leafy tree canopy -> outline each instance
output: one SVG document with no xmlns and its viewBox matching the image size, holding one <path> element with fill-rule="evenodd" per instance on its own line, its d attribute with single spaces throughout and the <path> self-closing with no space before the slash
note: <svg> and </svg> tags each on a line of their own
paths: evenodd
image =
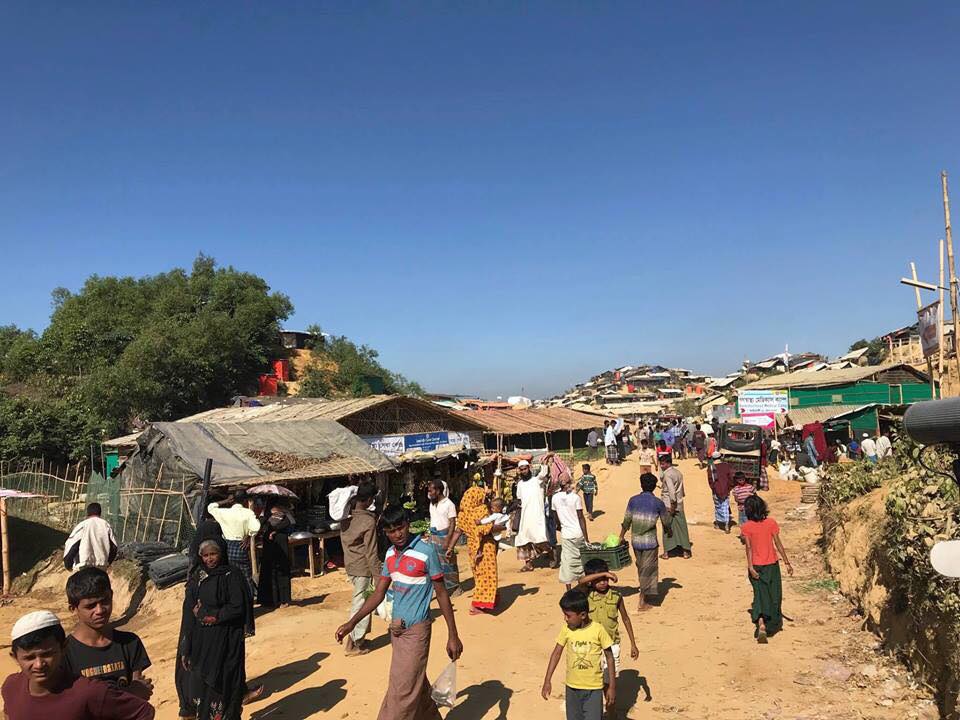
<svg viewBox="0 0 960 720">
<path fill-rule="evenodd" d="M 306 397 L 361 397 L 379 393 L 396 394 L 423 395 L 425 390 L 421 386 L 400 374 L 389 371 L 380 363 L 377 351 L 366 345 L 357 345 L 344 336 L 323 337 L 320 326 L 312 325 L 307 330 L 317 339 L 311 346 L 312 360 L 305 372 L 300 385 L 299 395 Z"/>
</svg>

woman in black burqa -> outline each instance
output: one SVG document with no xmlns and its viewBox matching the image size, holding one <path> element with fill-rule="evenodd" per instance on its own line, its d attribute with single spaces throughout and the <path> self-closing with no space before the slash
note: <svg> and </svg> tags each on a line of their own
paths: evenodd
<svg viewBox="0 0 960 720">
<path fill-rule="evenodd" d="M 245 640 L 244 625 L 248 604 L 248 597 L 244 577 L 240 571 L 228 565 L 219 543 L 208 539 L 200 544 L 201 567 L 188 581 L 184 600 L 178 656 L 179 664 L 188 671 L 190 700 L 195 709 L 197 720 L 239 720 L 246 690 L 245 675 Z"/>
<path fill-rule="evenodd" d="M 291 604 L 291 569 L 289 539 L 289 534 L 294 524 L 294 520 L 287 508 L 279 501 L 274 501 L 261 520 L 263 548 L 262 559 L 258 584 L 258 599 L 262 607 L 276 608 Z"/>
</svg>

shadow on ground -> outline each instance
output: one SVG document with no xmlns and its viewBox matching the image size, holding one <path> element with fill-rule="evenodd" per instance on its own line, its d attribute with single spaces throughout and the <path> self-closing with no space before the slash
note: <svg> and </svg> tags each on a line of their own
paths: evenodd
<svg viewBox="0 0 960 720">
<path fill-rule="evenodd" d="M 346 698 L 346 679 L 333 679 L 321 686 L 300 690 L 280 699 L 266 707 L 257 710 L 250 715 L 251 720 L 304 720 L 315 715 L 319 711 L 329 711 Z"/>
<path fill-rule="evenodd" d="M 513 691 L 505 686 L 498 680 L 489 680 L 467 687 L 459 692 L 456 706 L 450 710 L 446 716 L 446 720 L 475 720 L 483 717 L 493 708 L 498 708 L 498 713 L 492 720 L 507 720 L 509 707 Z"/>
<path fill-rule="evenodd" d="M 307 657 L 272 669 L 261 676 L 248 680 L 248 687 L 254 687 L 259 684 L 263 684 L 264 692 L 261 701 L 275 694 L 285 691 L 308 677 L 318 670 L 321 661 L 330 655 L 326 652 L 317 652 Z"/>
</svg>

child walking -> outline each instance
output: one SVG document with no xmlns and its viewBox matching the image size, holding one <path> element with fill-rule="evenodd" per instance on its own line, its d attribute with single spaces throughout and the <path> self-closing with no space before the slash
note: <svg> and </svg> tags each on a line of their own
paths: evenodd
<svg viewBox="0 0 960 720">
<path fill-rule="evenodd" d="M 632 659 L 638 659 L 639 655 L 630 618 L 626 611 L 621 592 L 610 587 L 610 582 L 617 582 L 617 576 L 609 570 L 608 564 L 602 559 L 596 558 L 588 561 L 584 566 L 585 576 L 579 582 L 577 589 L 585 589 L 588 593 L 589 612 L 591 620 L 602 626 L 613 642 L 611 649 L 614 661 L 614 669 L 613 674 L 618 675 L 620 668 L 620 632 L 618 616 L 622 621 L 630 642 L 630 655 Z M 609 684 L 610 668 L 603 657 L 601 661 L 604 673 L 604 690 Z"/>
<path fill-rule="evenodd" d="M 393 506 L 386 509 L 381 517 L 380 526 L 390 543 L 375 590 L 348 622 L 338 628 L 335 635 L 338 644 L 351 633 L 359 622 L 373 612 L 385 598 L 387 590 L 392 586 L 394 590 L 393 613 L 390 631 L 392 658 L 385 696 L 377 720 L 442 720 L 436 704 L 432 699 L 426 673 L 430 646 L 432 622 L 429 610 L 432 598 L 436 598 L 448 630 L 447 653 L 451 660 L 457 660 L 464 650 L 458 634 L 453 610 L 436 549 L 420 535 L 411 535 L 409 521 L 402 507 Z"/>
<path fill-rule="evenodd" d="M 583 495 L 583 502 L 587 512 L 587 516 L 590 521 L 594 521 L 594 516 L 593 512 L 594 506 L 594 500 L 598 493 L 598 483 L 596 478 L 591 472 L 591 466 L 583 463 L 582 468 L 583 473 L 577 485 L 577 490 Z"/>
<path fill-rule="evenodd" d="M 750 495 L 745 501 L 746 522 L 741 529 L 741 536 L 744 540 L 749 579 L 753 589 L 753 602 L 751 610 L 751 617 L 755 625 L 755 637 L 758 643 L 766 644 L 768 636 L 782 630 L 782 582 L 778 556 L 783 560 L 789 575 L 794 573 L 779 536 L 779 527 L 776 521 L 768 517 L 767 505 L 758 495 Z"/>
<path fill-rule="evenodd" d="M 566 623 L 557 638 L 555 648 L 551 654 L 541 692 L 542 697 L 547 701 L 552 693 L 552 677 L 566 646 L 566 692 L 565 699 L 567 720 L 602 720 L 604 699 L 609 712 L 613 710 L 616 697 L 616 674 L 611 672 L 608 686 L 604 689 L 601 659 L 605 658 L 608 667 L 616 667 L 611 648 L 613 643 L 603 626 L 590 620 L 588 595 L 579 590 L 569 590 L 561 597 L 560 606 Z"/>
<path fill-rule="evenodd" d="M 748 480 L 743 472 L 737 471 L 733 475 L 734 485 L 732 492 L 733 496 L 738 508 L 738 525 L 742 527 L 747 519 L 745 512 L 744 505 L 747 498 L 756 494 L 756 489 Z"/>
</svg>

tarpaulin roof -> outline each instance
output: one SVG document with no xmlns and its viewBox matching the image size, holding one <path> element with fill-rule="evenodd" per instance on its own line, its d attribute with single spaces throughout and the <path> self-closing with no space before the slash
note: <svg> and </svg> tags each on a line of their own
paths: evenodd
<svg viewBox="0 0 960 720">
<path fill-rule="evenodd" d="M 475 410 L 453 411 L 456 415 L 480 424 L 487 433 L 498 433 L 506 435 L 561 431 L 595 429 L 601 424 L 595 416 L 560 407 L 539 408 L 492 410 Z"/>
<path fill-rule="evenodd" d="M 797 408 L 789 410 L 786 414 L 777 415 L 778 427 L 799 427 L 816 422 L 824 423 L 831 420 L 838 419 L 844 416 L 862 411 L 877 406 L 873 404 L 861 405 L 843 404 L 825 406 Z"/>
<path fill-rule="evenodd" d="M 212 485 L 247 484 L 251 481 L 262 482 L 277 482 L 389 471 L 396 468 L 388 458 L 333 420 L 305 420 L 280 423 L 157 423 L 152 426 L 171 444 L 171 448 L 180 461 L 198 476 L 202 476 L 206 458 L 213 459 Z M 315 461 L 306 466 L 287 471 L 275 471 L 261 465 L 251 451 L 280 453 L 301 459 Z"/>
</svg>

